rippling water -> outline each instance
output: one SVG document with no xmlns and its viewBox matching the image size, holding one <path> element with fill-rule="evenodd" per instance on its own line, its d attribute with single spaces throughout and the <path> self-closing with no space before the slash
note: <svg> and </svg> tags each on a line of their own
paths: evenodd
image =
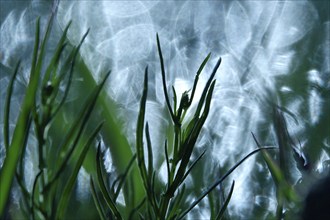
<svg viewBox="0 0 330 220">
<path fill-rule="evenodd" d="M 299 139 L 302 149 L 310 153 L 310 157 L 315 169 L 324 170 L 322 162 L 329 160 L 330 144 L 329 129 L 330 49 L 330 37 L 329 2 L 323 1 L 206 1 L 63 1 L 59 4 L 56 29 L 54 33 L 54 39 L 69 21 L 73 21 L 69 34 L 69 40 L 76 44 L 87 29 L 92 28 L 81 51 L 82 56 L 97 80 L 102 71 L 111 68 L 113 73 L 110 78 L 107 91 L 120 107 L 119 118 L 125 122 L 125 134 L 134 133 L 145 66 L 149 65 L 151 94 L 147 104 L 147 119 L 151 127 L 153 142 L 161 146 L 165 139 L 164 135 L 167 124 L 160 74 L 160 69 L 156 51 L 156 32 L 160 36 L 167 72 L 167 85 L 174 85 L 178 91 L 182 92 L 191 88 L 196 70 L 207 54 L 211 52 L 212 56 L 201 77 L 201 84 L 205 83 L 218 57 L 222 56 L 222 63 L 216 76 L 217 82 L 214 93 L 210 115 L 198 144 L 198 148 L 207 148 L 210 157 L 214 159 L 215 163 L 227 168 L 256 147 L 249 132 L 253 132 L 260 136 L 263 144 L 272 146 L 276 144 L 272 123 L 271 108 L 267 103 L 271 101 L 285 107 L 296 116 L 297 122 L 291 117 L 287 116 L 288 128 L 295 140 Z M 2 89 L 8 83 L 9 75 L 6 68 L 12 68 L 17 57 L 29 54 L 33 40 L 34 19 L 36 15 L 46 13 L 49 9 L 49 5 L 42 1 L 32 1 L 22 6 L 14 2 L 1 2 L 1 44 L 0 59 L 2 64 L 0 83 Z M 259 190 L 264 187 L 256 181 L 255 173 L 266 174 L 264 185 L 271 182 L 270 176 L 257 168 L 263 163 L 252 157 L 230 177 L 237 182 L 230 206 L 230 210 L 233 215 L 241 218 L 240 213 L 251 215 L 251 204 L 261 204 L 273 212 L 276 202 L 272 191 Z M 135 138 L 131 134 L 128 138 L 133 145 Z M 5 91 L 1 90 L 1 100 L 5 95 Z M 3 145 L 1 145 L 2 159 L 4 154 Z M 201 210 L 201 216 L 208 214 Z"/>
</svg>

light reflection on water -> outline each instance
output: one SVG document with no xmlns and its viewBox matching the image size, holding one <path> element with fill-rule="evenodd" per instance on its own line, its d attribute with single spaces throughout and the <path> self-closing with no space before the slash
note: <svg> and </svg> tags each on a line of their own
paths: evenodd
<svg viewBox="0 0 330 220">
<path fill-rule="evenodd" d="M 152 128 L 154 147 L 162 149 L 165 130 L 156 132 L 158 126 L 167 126 L 164 111 L 164 100 L 156 48 L 155 32 L 159 34 L 166 64 L 168 85 L 176 87 L 178 96 L 192 86 L 195 72 L 208 52 L 212 52 L 212 57 L 201 77 L 201 84 L 193 105 L 196 105 L 200 89 L 205 82 L 217 58 L 221 56 L 223 61 L 216 76 L 217 81 L 210 114 L 197 147 L 207 147 L 220 165 L 231 165 L 256 147 L 249 132 L 272 131 L 271 112 L 265 101 L 276 96 L 269 96 L 269 91 L 282 97 L 270 101 L 278 102 L 287 108 L 298 118 L 299 124 L 288 118 L 289 132 L 304 143 L 308 143 L 305 136 L 308 128 L 318 125 L 329 104 L 316 89 L 310 89 L 309 86 L 314 84 L 329 89 L 330 61 L 329 46 L 329 21 L 320 18 L 318 8 L 310 1 L 177 1 L 103 1 L 97 3 L 90 1 L 61 1 L 57 20 L 62 28 L 69 20 L 73 20 L 69 37 L 75 45 L 89 26 L 91 31 L 82 49 L 82 55 L 90 69 L 94 72 L 96 79 L 101 71 L 111 67 L 113 73 L 108 86 L 108 93 L 117 102 L 121 109 L 119 116 L 125 123 L 125 134 L 134 134 L 145 65 L 149 65 L 150 75 L 150 94 L 147 106 L 147 118 Z M 17 49 L 33 41 L 33 32 L 27 30 L 31 9 L 22 12 L 18 11 L 10 13 L 1 24 L 1 40 L 5 46 L 1 46 L 1 63 L 6 66 L 13 66 L 12 60 L 17 54 Z M 273 202 L 265 200 L 258 190 L 253 188 L 253 180 L 250 174 L 255 168 L 255 156 L 246 162 L 230 178 L 237 182 L 229 209 L 238 216 L 242 210 L 248 211 L 256 196 L 258 203 L 268 203 L 269 210 L 274 210 Z M 276 145 L 272 133 L 268 133 L 263 139 L 267 145 Z M 320 31 L 318 42 L 313 42 L 315 31 Z M 128 139 L 134 145 L 135 136 L 131 135 Z M 325 156 L 320 162 L 329 158 Z"/>
</svg>

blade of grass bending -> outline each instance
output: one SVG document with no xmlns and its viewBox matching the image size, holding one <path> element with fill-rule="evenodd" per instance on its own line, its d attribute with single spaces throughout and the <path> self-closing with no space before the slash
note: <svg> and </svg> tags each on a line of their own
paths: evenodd
<svg viewBox="0 0 330 220">
<path fill-rule="evenodd" d="M 146 103 L 148 91 L 148 67 L 146 67 L 145 71 L 144 82 L 144 86 L 142 95 L 140 103 L 140 107 L 137 124 L 136 147 L 138 165 L 143 182 L 143 183 L 147 197 L 156 212 L 158 209 L 152 192 L 151 183 L 149 180 L 147 172 L 146 167 L 144 156 L 143 136 L 144 124 L 145 115 Z"/>
<path fill-rule="evenodd" d="M 89 32 L 89 28 L 86 33 L 83 36 L 80 42 L 77 47 L 72 50 L 64 65 L 64 66 L 63 70 L 67 69 L 65 67 L 69 66 L 70 64 L 69 76 L 68 83 L 64 92 L 63 98 L 61 100 L 59 104 L 52 114 L 52 117 L 54 117 L 58 112 L 63 105 L 68 95 L 70 87 L 71 87 L 73 71 L 74 71 L 75 63 L 80 49 L 82 44 L 86 38 Z M 64 78 L 65 72 L 64 70 L 60 75 L 57 79 L 54 86 L 55 88 L 59 88 L 59 84 L 62 79 Z"/>
<path fill-rule="evenodd" d="M 36 25 L 35 40 L 33 52 L 32 59 L 31 68 L 31 72 L 34 72 L 37 64 L 38 59 L 38 55 L 40 39 L 40 17 L 38 17 L 36 21 Z"/>
<path fill-rule="evenodd" d="M 172 88 L 173 96 L 174 108 L 173 106 L 174 115 L 178 114 L 177 113 L 177 96 L 176 91 L 173 85 Z"/>
<path fill-rule="evenodd" d="M 93 110 L 96 103 L 97 98 L 99 95 L 106 81 L 110 74 L 110 70 L 104 78 L 101 83 L 97 86 L 89 97 L 82 109 L 82 110 L 76 120 L 73 124 L 66 137 L 64 142 L 60 148 L 61 149 L 60 154 L 58 169 L 53 176 L 48 184 L 46 185 L 45 190 L 48 190 L 52 183 L 57 180 L 57 179 L 64 170 L 81 136 L 89 118 Z M 74 138 L 72 146 L 66 153 L 64 153 L 66 149 L 71 142 L 73 138 Z M 61 159 L 61 157 L 63 153 L 65 154 L 63 159 Z"/>
<path fill-rule="evenodd" d="M 298 202 L 299 200 L 295 192 L 286 180 L 284 175 L 280 168 L 277 164 L 270 156 L 267 151 L 262 151 L 262 155 L 265 161 L 273 179 L 277 188 L 281 191 L 288 201 L 293 201 Z M 254 134 L 252 133 L 253 138 L 257 145 L 260 149 L 262 148 L 260 144 L 257 140 Z"/>
<path fill-rule="evenodd" d="M 40 48 L 35 48 L 35 53 L 36 57 L 33 58 L 33 61 L 31 71 L 31 76 L 29 77 L 33 78 L 35 77 L 38 81 L 40 76 L 43 63 L 44 55 L 46 47 L 46 44 L 48 40 L 50 33 L 52 25 L 52 20 L 53 22 L 54 15 L 51 15 L 49 20 L 47 24 L 46 31 L 44 35 L 43 39 L 41 43 Z M 40 21 L 40 19 L 38 19 L 37 22 L 38 27 L 36 33 L 37 31 L 36 38 L 36 43 L 40 44 L 39 43 Z M 39 55 L 38 53 L 39 51 Z"/>
<path fill-rule="evenodd" d="M 9 118 L 12 94 L 15 80 L 20 65 L 20 61 L 17 62 L 19 63 L 17 63 L 13 74 L 11 78 L 8 86 L 6 99 L 5 103 L 4 114 L 4 128 L 3 126 L 4 132 L 4 143 L 6 151 L 8 151 L 9 145 Z"/>
<path fill-rule="evenodd" d="M 25 177 L 25 173 L 23 170 L 24 163 L 24 159 L 26 151 L 27 144 L 28 138 L 30 131 L 29 131 L 31 127 L 32 119 L 33 118 L 29 117 L 27 129 L 26 134 L 25 138 L 24 136 L 24 141 L 21 156 L 20 154 L 20 158 L 18 162 L 19 163 L 15 173 L 15 176 L 19 186 L 22 192 L 23 198 L 23 200 L 22 200 L 25 204 L 27 208 L 27 210 L 26 210 L 29 214 L 30 206 L 31 196 L 25 185 L 24 181 Z"/>
<path fill-rule="evenodd" d="M 102 207 L 102 205 L 97 195 L 94 183 L 92 177 L 90 177 L 90 186 L 92 195 L 94 202 L 95 205 L 101 219 L 101 220 L 105 220 L 107 219 L 106 216 Z"/>
<path fill-rule="evenodd" d="M 190 106 L 193 100 L 194 95 L 196 90 L 199 78 L 200 73 L 201 73 L 204 68 L 204 67 L 208 61 L 211 55 L 211 53 L 209 53 L 205 59 L 204 59 L 197 72 L 195 78 L 193 87 L 191 95 L 189 102 L 189 105 L 187 106 Z"/>
<path fill-rule="evenodd" d="M 115 192 L 114 197 L 114 198 L 115 203 L 119 195 L 120 191 L 122 188 L 123 184 L 124 184 L 128 174 L 134 163 L 136 158 L 136 154 L 134 154 L 126 169 L 124 173 L 121 177 L 119 182 L 118 185 L 117 189 L 113 192 Z"/>
<path fill-rule="evenodd" d="M 146 125 L 145 132 L 147 142 L 148 156 L 148 177 L 150 182 L 151 182 L 152 174 L 154 169 L 153 166 L 153 155 L 152 146 L 149 130 L 149 126 L 147 121 Z"/>
<path fill-rule="evenodd" d="M 221 57 L 220 57 L 217 62 L 213 69 L 213 70 L 205 86 L 200 99 L 195 113 L 194 118 L 198 118 L 200 114 L 204 101 L 211 84 L 216 73 L 221 63 Z"/>
<path fill-rule="evenodd" d="M 29 118 L 31 111 L 34 107 L 35 103 L 35 99 L 38 86 L 38 82 L 40 74 L 40 72 L 32 72 L 34 66 L 34 62 L 31 68 L 30 79 L 26 92 L 18 119 L 12 136 L 12 140 L 8 151 L 4 160 L 3 166 L 0 173 L 0 210 L 0 216 L 2 216 L 4 212 L 5 206 L 7 201 L 13 178 L 15 173 L 17 162 L 22 151 L 23 145 L 27 130 Z M 37 60 L 36 56 L 37 56 L 39 37 L 39 20 L 38 18 L 36 28 L 36 39 L 34 52 L 33 57 L 33 61 Z"/>
<path fill-rule="evenodd" d="M 182 213 L 178 219 L 181 219 L 198 204 L 203 198 L 211 192 L 214 188 L 225 180 L 231 173 L 247 159 L 251 156 L 260 151 L 265 150 L 276 149 L 278 148 L 272 147 L 263 147 L 265 148 L 260 148 L 255 150 L 251 152 L 238 162 L 231 168 L 225 173 L 225 175 L 218 180 L 209 187 L 198 199 L 194 201 L 190 207 Z"/>
<path fill-rule="evenodd" d="M 71 24 L 71 20 L 65 28 L 61 37 L 61 38 L 57 44 L 57 47 L 53 56 L 45 72 L 45 75 L 43 79 L 42 85 L 45 86 L 47 82 L 50 78 L 52 72 L 56 69 L 60 59 L 62 52 L 63 52 L 66 45 L 65 42 L 67 33 L 69 28 Z"/>
<path fill-rule="evenodd" d="M 223 214 L 224 216 L 225 210 L 226 210 L 232 195 L 234 189 L 235 181 L 233 181 L 228 195 L 224 203 L 216 217 L 216 220 L 220 220 L 223 219 Z"/>
<path fill-rule="evenodd" d="M 177 120 L 173 112 L 172 108 L 170 104 L 169 98 L 167 90 L 166 79 L 166 75 L 165 70 L 163 57 L 161 49 L 161 47 L 159 39 L 158 32 L 156 35 L 157 45 L 160 61 L 161 69 L 162 79 L 163 87 L 166 103 L 172 119 L 174 123 L 177 123 Z"/>
<path fill-rule="evenodd" d="M 67 208 L 70 197 L 72 191 L 77 178 L 78 174 L 89 148 L 92 144 L 102 127 L 103 123 L 102 121 L 96 128 L 89 137 L 85 145 L 84 145 L 76 162 L 72 173 L 71 174 L 69 179 L 60 198 L 56 214 L 56 219 L 64 219 L 64 215 Z"/>
<path fill-rule="evenodd" d="M 197 163 L 202 158 L 206 152 L 206 150 L 204 150 L 200 156 L 199 154 L 199 156 L 192 164 L 188 169 L 182 179 L 181 183 L 184 181 L 194 167 Z"/>
<path fill-rule="evenodd" d="M 116 218 L 117 219 L 122 219 L 122 218 L 117 208 L 115 203 L 112 198 L 111 198 L 109 193 L 104 182 L 104 181 L 101 169 L 101 165 L 102 161 L 100 159 L 101 150 L 100 149 L 100 144 L 99 144 L 97 152 L 96 162 L 97 174 L 98 184 L 104 199 L 105 199 L 106 203 L 110 209 L 112 213 Z"/>
<path fill-rule="evenodd" d="M 171 173 L 169 159 L 168 152 L 167 139 L 165 142 L 165 146 L 164 148 L 165 152 L 165 156 L 167 169 L 168 183 L 168 187 L 170 187 L 171 181 Z"/>
</svg>

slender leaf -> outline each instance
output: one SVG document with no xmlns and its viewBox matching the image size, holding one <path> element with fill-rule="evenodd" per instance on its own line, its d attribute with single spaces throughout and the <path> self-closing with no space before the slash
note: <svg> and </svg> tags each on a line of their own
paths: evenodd
<svg viewBox="0 0 330 220">
<path fill-rule="evenodd" d="M 157 41 L 157 45 L 160 61 L 161 69 L 162 79 L 163 87 L 166 103 L 172 119 L 174 123 L 177 123 L 177 120 L 174 114 L 170 103 L 168 94 L 167 90 L 166 79 L 166 75 L 165 70 L 163 57 L 160 44 L 159 37 L 157 33 L 156 37 Z"/>
<path fill-rule="evenodd" d="M 165 154 L 166 164 L 167 168 L 168 180 L 168 187 L 170 187 L 171 177 L 171 173 L 169 160 L 168 151 L 167 141 L 165 141 L 165 148 L 164 146 Z"/>
<path fill-rule="evenodd" d="M 10 112 L 10 108 L 12 95 L 15 79 L 20 65 L 20 60 L 16 65 L 14 72 L 11 78 L 8 86 L 6 100 L 5 104 L 4 117 L 4 139 L 4 144 L 7 152 L 10 144 L 9 141 L 9 121 L 10 115 L 9 117 Z"/>
<path fill-rule="evenodd" d="M 65 42 L 68 30 L 71 24 L 71 21 L 70 21 L 64 30 L 60 40 L 59 41 L 57 45 L 57 47 L 49 64 L 45 72 L 45 75 L 42 83 L 44 87 L 50 79 L 51 73 L 58 68 L 55 67 L 58 65 L 61 55 L 64 50 L 65 46 Z"/>
<path fill-rule="evenodd" d="M 204 150 L 202 154 L 198 156 L 198 157 L 192 164 L 188 169 L 182 179 L 182 183 L 184 181 L 191 171 L 195 166 L 202 158 L 206 152 L 206 150 Z"/>
<path fill-rule="evenodd" d="M 102 205 L 97 195 L 93 180 L 94 179 L 90 178 L 90 186 L 92 194 L 92 195 L 94 202 L 95 205 L 99 214 L 99 216 L 101 219 L 102 220 L 106 220 L 106 215 L 103 210 Z"/>
<path fill-rule="evenodd" d="M 193 100 L 194 96 L 197 86 L 198 80 L 199 80 L 199 76 L 201 73 L 204 67 L 208 61 L 211 55 L 211 53 L 209 53 L 205 59 L 204 59 L 197 72 L 195 78 L 193 87 L 191 95 L 189 102 L 189 106 L 190 106 Z"/>
<path fill-rule="evenodd" d="M 148 67 L 146 67 L 145 71 L 144 82 L 144 86 L 140 104 L 140 108 L 138 118 L 137 124 L 136 147 L 138 165 L 143 182 L 147 197 L 154 209 L 154 210 L 158 211 L 157 210 L 156 202 L 154 200 L 153 192 L 151 192 L 151 183 L 147 173 L 145 161 L 144 156 L 143 135 L 146 104 L 147 97 L 148 91 Z"/>
<path fill-rule="evenodd" d="M 98 184 L 100 188 L 102 195 L 106 202 L 112 213 L 116 218 L 117 219 L 122 219 L 121 215 L 119 212 L 113 199 L 111 198 L 109 193 L 104 182 L 104 181 L 101 169 L 101 165 L 102 161 L 100 160 L 101 154 L 100 149 L 100 145 L 99 143 L 96 160 L 97 174 Z"/>
<path fill-rule="evenodd" d="M 80 154 L 68 181 L 60 198 L 60 199 L 57 211 L 57 215 L 56 219 L 64 219 L 64 215 L 67 208 L 71 193 L 73 190 L 74 185 L 76 181 L 78 174 L 84 160 L 89 149 L 95 138 L 101 129 L 103 124 L 104 123 L 100 123 L 92 133 L 89 137 Z"/>
<path fill-rule="evenodd" d="M 216 220 L 220 220 L 223 219 L 224 214 L 227 207 L 231 198 L 232 194 L 234 189 L 235 181 L 233 181 L 228 195 L 224 203 L 216 217 Z"/>
<path fill-rule="evenodd" d="M 206 196 L 218 185 L 222 183 L 231 173 L 247 159 L 251 156 L 260 151 L 263 150 L 278 149 L 274 147 L 263 147 L 265 148 L 260 148 L 255 150 L 251 152 L 238 162 L 231 168 L 226 172 L 224 176 L 219 179 L 209 187 L 208 188 L 202 195 L 195 200 L 189 208 L 182 213 L 178 219 L 181 219 L 191 210 Z"/>
<path fill-rule="evenodd" d="M 136 158 L 136 154 L 134 154 L 132 158 L 127 167 L 127 168 L 124 173 L 121 177 L 118 184 L 117 189 L 113 192 L 115 192 L 114 195 L 114 201 L 116 201 L 119 195 L 121 189 L 124 184 L 128 174 L 133 165 Z"/>
<path fill-rule="evenodd" d="M 153 167 L 153 154 L 151 140 L 149 130 L 149 126 L 147 121 L 146 125 L 145 132 L 147 142 L 148 156 L 148 177 L 150 182 L 154 168 Z"/>
<path fill-rule="evenodd" d="M 215 75 L 221 63 L 221 57 L 220 57 L 217 62 L 213 69 L 213 70 L 205 86 L 200 99 L 196 110 L 194 118 L 198 118 L 202 109 L 202 107 L 204 103 L 205 98 L 212 82 Z"/>
<path fill-rule="evenodd" d="M 106 81 L 110 74 L 110 72 L 108 72 L 103 80 L 94 90 L 87 100 L 85 104 L 82 108 L 82 110 L 76 119 L 68 133 L 61 147 L 62 150 L 60 154 L 60 162 L 58 166 L 59 167 L 56 171 L 53 177 L 50 182 L 49 182 L 45 188 L 46 189 L 48 190 L 52 183 L 57 180 L 57 179 L 64 170 L 77 144 L 82 134 L 84 129 L 96 103 L 97 98 L 99 95 Z M 66 149 L 70 144 L 73 138 L 73 141 L 72 146 L 66 153 L 65 151 Z M 77 135 L 74 137 L 75 133 Z"/>
<path fill-rule="evenodd" d="M 3 166 L 0 173 L 0 180 L 1 178 L 0 187 L 0 217 L 3 214 L 15 172 L 18 160 L 21 154 L 23 147 L 24 142 L 24 138 L 27 134 L 28 130 L 28 124 L 29 118 L 31 111 L 34 107 L 35 100 L 38 84 L 40 72 L 34 72 L 31 68 L 30 79 L 23 102 L 19 116 L 17 122 L 9 149 L 4 160 Z M 36 33 L 36 37 L 35 48 L 37 48 L 38 41 L 39 27 L 39 21 L 37 21 Z M 33 57 L 33 61 L 38 58 Z"/>
</svg>

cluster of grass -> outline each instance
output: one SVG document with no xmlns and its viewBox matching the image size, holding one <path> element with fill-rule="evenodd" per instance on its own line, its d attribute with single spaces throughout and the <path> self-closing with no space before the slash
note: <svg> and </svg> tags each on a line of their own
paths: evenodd
<svg viewBox="0 0 330 220">
<path fill-rule="evenodd" d="M 166 83 L 166 74 L 160 41 L 157 34 L 157 43 L 164 94 L 174 138 L 165 142 L 163 146 L 167 172 L 167 183 L 163 183 L 153 164 L 153 144 L 150 137 L 149 125 L 145 120 L 146 104 L 148 93 L 148 68 L 145 69 L 143 89 L 137 121 L 135 151 L 130 147 L 126 137 L 122 135 L 120 126 L 115 122 L 112 108 L 113 102 L 102 89 L 110 73 L 105 73 L 102 81 L 98 85 L 79 56 L 79 49 L 88 33 L 83 36 L 80 44 L 72 47 L 67 40 L 67 34 L 70 24 L 66 26 L 48 65 L 44 64 L 47 41 L 51 32 L 53 15 L 41 40 L 39 19 L 36 25 L 35 43 L 29 81 L 13 134 L 9 132 L 10 105 L 16 76 L 19 72 L 19 62 L 7 88 L 7 98 L 5 103 L 3 136 L 6 154 L 0 175 L 0 215 L 5 218 L 11 215 L 15 219 L 15 214 L 9 212 L 10 202 L 9 197 L 13 183 L 17 184 L 22 198 L 19 209 L 19 216 L 28 219 L 64 219 L 72 215 L 69 211 L 72 204 L 72 198 L 79 171 L 83 167 L 90 176 L 90 190 L 94 203 L 89 209 L 96 210 L 100 219 L 182 219 L 207 197 L 211 219 L 222 219 L 228 217 L 226 210 L 234 189 L 233 181 L 228 192 L 224 192 L 224 187 L 217 187 L 239 166 L 254 153 L 261 152 L 274 181 L 277 193 L 277 211 L 273 217 L 278 219 L 298 214 L 301 207 L 301 199 L 295 190 L 294 185 L 290 179 L 290 167 L 293 163 L 287 156 L 291 154 L 299 170 L 306 170 L 306 162 L 301 152 L 294 144 L 289 134 L 281 108 L 274 106 L 274 125 L 279 147 L 262 147 L 253 133 L 252 134 L 258 148 L 245 156 L 223 175 L 214 179 L 205 189 L 190 189 L 184 181 L 193 174 L 193 170 L 202 163 L 205 151 L 194 159 L 195 146 L 209 112 L 215 83 L 214 77 L 222 60 L 218 60 L 206 83 L 192 118 L 185 118 L 187 111 L 192 111 L 191 107 L 200 75 L 210 57 L 209 53 L 197 71 L 191 91 L 186 91 L 178 98 L 175 88 L 172 86 L 173 102 L 170 101 Z M 68 117 L 66 102 L 70 90 L 77 89 L 72 83 L 74 72 L 78 72 L 83 79 L 83 88 L 81 95 L 87 97 L 81 105 L 79 113 L 74 116 L 65 130 L 61 131 L 61 122 Z M 36 138 L 37 166 L 32 188 L 27 187 L 24 174 L 24 160 L 28 145 L 28 141 L 32 136 Z M 112 155 L 117 175 L 110 178 L 106 172 L 103 161 L 104 153 L 101 149 L 99 137 L 103 138 Z M 276 149 L 274 157 L 269 154 L 269 149 Z M 194 196 L 192 202 L 190 196 L 196 190 L 199 196 Z M 121 193 L 124 198 L 124 204 L 118 201 Z M 102 112 L 93 113 L 94 108 Z M 228 195 L 223 199 L 219 198 L 224 194 Z"/>
</svg>

